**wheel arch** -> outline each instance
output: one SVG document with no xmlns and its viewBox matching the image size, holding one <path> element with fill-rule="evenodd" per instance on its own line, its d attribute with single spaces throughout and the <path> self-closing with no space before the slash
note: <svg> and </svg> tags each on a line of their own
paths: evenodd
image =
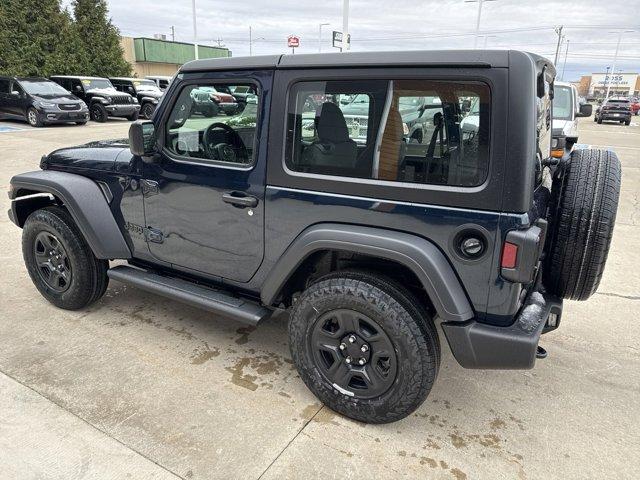
<svg viewBox="0 0 640 480">
<path fill-rule="evenodd" d="M 110 209 L 103 192 L 95 182 L 88 178 L 73 173 L 50 171 L 36 171 L 13 176 L 9 196 L 12 201 L 10 217 L 12 221 L 21 228 L 29 215 L 36 210 L 54 204 L 61 204 L 67 209 L 95 255 L 98 259 L 125 259 L 131 257 L 131 252 Z"/>
<path fill-rule="evenodd" d="M 433 243 L 421 237 L 406 233 L 376 228 L 351 225 L 326 223 L 309 227 L 298 236 L 287 249 L 272 268 L 266 278 L 261 291 L 261 301 L 268 306 L 274 304 L 283 290 L 300 279 L 297 275 L 308 259 L 325 251 L 347 252 L 377 258 L 409 270 L 420 283 L 438 316 L 447 321 L 467 321 L 475 315 L 464 290 L 453 269 L 444 255 Z"/>
</svg>

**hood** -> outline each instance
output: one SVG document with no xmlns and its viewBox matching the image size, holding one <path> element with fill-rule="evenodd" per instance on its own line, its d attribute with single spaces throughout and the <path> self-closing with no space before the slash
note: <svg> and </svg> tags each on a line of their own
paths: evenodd
<svg viewBox="0 0 640 480">
<path fill-rule="evenodd" d="M 136 92 L 138 97 L 143 97 L 160 98 L 163 94 L 165 92 L 153 90 L 141 90 Z"/>
<path fill-rule="evenodd" d="M 78 146 L 65 148 L 57 150 L 42 158 L 39 168 L 46 169 L 64 170 L 75 169 L 86 169 L 107 171 L 111 171 L 115 169 L 115 163 L 118 158 L 123 152 L 130 153 L 127 139 L 120 139 L 116 140 L 111 140 L 92 142 Z"/>
<path fill-rule="evenodd" d="M 571 128 L 573 123 L 571 120 L 553 119 L 552 124 L 552 134 L 555 138 L 555 136 L 565 136 L 570 133 Z"/>
<path fill-rule="evenodd" d="M 71 94 L 62 95 L 56 94 L 51 94 L 47 95 L 33 95 L 33 99 L 37 101 L 41 101 L 43 102 L 59 104 L 60 103 L 79 103 L 81 100 L 77 97 Z"/>
<path fill-rule="evenodd" d="M 96 89 L 90 89 L 86 92 L 93 95 L 97 95 L 105 97 L 125 96 L 129 96 L 131 95 L 125 92 L 121 92 L 115 89 L 110 88 L 102 89 L 94 88 Z"/>
</svg>

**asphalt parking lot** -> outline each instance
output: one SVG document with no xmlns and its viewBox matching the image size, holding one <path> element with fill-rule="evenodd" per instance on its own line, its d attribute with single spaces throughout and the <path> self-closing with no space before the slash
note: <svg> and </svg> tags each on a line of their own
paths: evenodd
<svg viewBox="0 0 640 480">
<path fill-rule="evenodd" d="M 566 302 L 561 328 L 541 339 L 550 356 L 530 371 L 469 371 L 458 366 L 444 343 L 442 369 L 429 398 L 416 413 L 403 421 L 386 425 L 364 425 L 339 416 L 317 402 L 298 377 L 289 357 L 286 335 L 286 315 L 276 316 L 255 330 L 114 282 L 103 299 L 86 311 L 70 312 L 57 309 L 40 297 L 27 274 L 21 257 L 20 232 L 4 214 L 0 217 L 2 272 L 0 303 L 0 476 L 4 479 L 185 479 L 390 478 L 497 479 L 636 478 L 640 469 L 640 321 L 640 117 L 633 117 L 631 127 L 581 120 L 581 142 L 614 149 L 623 163 L 623 184 L 615 232 L 606 272 L 598 293 L 587 302 Z M 33 129 L 22 123 L 0 122 L 0 175 L 5 192 L 12 174 L 37 169 L 40 157 L 53 149 L 94 140 L 125 137 L 130 123 L 116 120 L 106 123 Z M 5 213 L 10 202 L 4 193 L 0 205 Z M 21 130 L 2 131 L 5 126 Z"/>
</svg>

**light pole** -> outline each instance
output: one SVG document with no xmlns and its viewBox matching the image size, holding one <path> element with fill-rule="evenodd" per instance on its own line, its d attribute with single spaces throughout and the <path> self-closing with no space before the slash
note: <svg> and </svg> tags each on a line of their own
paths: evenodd
<svg viewBox="0 0 640 480">
<path fill-rule="evenodd" d="M 318 53 L 321 53 L 322 49 L 322 27 L 330 25 L 329 23 L 320 23 L 319 26 L 318 45 Z"/>
<path fill-rule="evenodd" d="M 555 31 L 558 36 L 558 40 L 554 59 L 554 66 L 557 65 L 559 52 L 560 52 L 561 43 L 564 37 L 562 34 L 563 26 L 562 24 L 560 27 L 555 27 Z"/>
<path fill-rule="evenodd" d="M 497 0 L 465 0 L 465 3 L 473 3 L 477 2 L 478 4 L 478 11 L 477 15 L 476 28 L 474 40 L 474 49 L 477 49 L 478 44 L 478 40 L 480 28 L 481 14 L 482 10 L 482 6 L 484 2 L 495 1 Z"/>
<path fill-rule="evenodd" d="M 350 42 L 348 42 L 349 34 L 349 25 L 348 27 L 349 20 L 349 0 L 343 0 L 343 49 L 340 51 L 350 50 Z M 345 48 L 345 42 L 347 43 Z"/>
<path fill-rule="evenodd" d="M 261 40 L 265 40 L 265 38 L 263 37 L 259 37 L 254 39 L 252 36 L 252 26 L 249 26 L 249 56 L 252 56 L 252 46 L 254 41 Z"/>
<path fill-rule="evenodd" d="M 192 6 L 193 28 L 193 33 L 194 49 L 195 57 L 196 61 L 199 57 L 198 52 L 197 33 L 196 14 L 196 0 L 192 0 Z"/>
<path fill-rule="evenodd" d="M 618 37 L 611 70 L 612 74 L 608 77 L 607 84 L 607 88 L 605 98 L 605 102 L 609 97 L 610 90 L 611 84 L 611 79 L 615 74 L 616 63 L 622 36 L 623 33 L 630 33 L 635 31 L 633 30 L 622 30 L 618 32 Z M 614 31 L 609 33 L 615 33 Z"/>
<path fill-rule="evenodd" d="M 497 38 L 497 36 L 495 35 L 485 35 L 484 37 L 484 41 L 483 48 L 486 49 L 487 47 L 488 39 L 491 38 Z"/>
</svg>

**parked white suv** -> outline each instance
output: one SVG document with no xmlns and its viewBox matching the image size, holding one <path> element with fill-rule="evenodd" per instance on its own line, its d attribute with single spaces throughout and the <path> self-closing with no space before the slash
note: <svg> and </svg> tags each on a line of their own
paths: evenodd
<svg viewBox="0 0 640 480">
<path fill-rule="evenodd" d="M 572 84 L 561 82 L 555 82 L 554 87 L 552 133 L 553 137 L 552 144 L 552 155 L 556 158 L 564 157 L 565 153 L 570 152 L 573 146 L 578 140 L 578 117 L 589 117 L 592 113 L 592 105 L 585 103 L 581 103 L 578 95 L 577 88 Z"/>
</svg>

